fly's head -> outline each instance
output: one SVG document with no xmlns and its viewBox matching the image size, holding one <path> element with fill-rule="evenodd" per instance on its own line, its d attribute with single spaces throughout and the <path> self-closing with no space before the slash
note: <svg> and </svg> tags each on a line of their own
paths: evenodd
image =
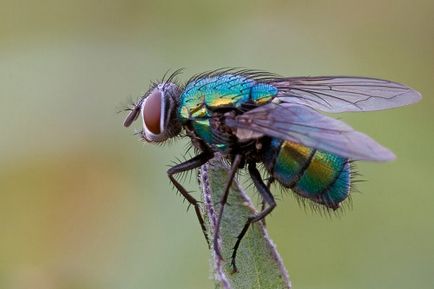
<svg viewBox="0 0 434 289">
<path fill-rule="evenodd" d="M 138 102 L 129 109 L 130 112 L 127 116 L 124 122 L 124 126 L 128 127 L 141 116 L 141 120 L 143 128 L 141 132 L 141 138 L 147 142 L 154 143 L 160 143 L 178 135 L 181 130 L 181 124 L 177 118 L 177 112 L 178 102 L 181 91 L 175 83 L 169 82 L 165 82 L 153 85 L 144 96 L 140 98 Z"/>
</svg>

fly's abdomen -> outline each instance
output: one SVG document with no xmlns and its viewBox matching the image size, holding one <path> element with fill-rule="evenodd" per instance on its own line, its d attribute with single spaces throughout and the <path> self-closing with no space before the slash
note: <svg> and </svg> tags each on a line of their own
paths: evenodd
<svg viewBox="0 0 434 289">
<path fill-rule="evenodd" d="M 349 195 L 350 187 L 351 168 L 349 160 L 323 151 L 321 151 L 288 141 L 273 138 L 265 143 L 264 149 L 263 160 L 266 167 L 270 174 L 280 183 L 285 187 L 292 189 L 296 194 L 333 209 L 337 209 L 342 201 Z"/>
</svg>

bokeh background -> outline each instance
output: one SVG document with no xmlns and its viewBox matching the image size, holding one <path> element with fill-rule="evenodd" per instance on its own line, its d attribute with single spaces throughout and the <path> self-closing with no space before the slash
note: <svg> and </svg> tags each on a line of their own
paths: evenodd
<svg viewBox="0 0 434 289">
<path fill-rule="evenodd" d="M 0 0 L 0 289 L 58 289 L 213 288 L 208 261 L 208 252 L 193 211 L 186 213 L 187 206 L 171 188 L 165 174 L 166 166 L 177 157 L 182 157 L 186 141 L 163 147 L 141 144 L 131 131 L 121 127 L 125 115 L 116 113 L 146 91 L 150 80 L 158 80 L 168 69 L 187 68 L 180 80 L 186 80 L 192 74 L 220 67 L 235 66 L 263 69 L 289 76 L 306 75 L 362 75 L 394 80 L 418 89 L 425 97 L 420 104 L 395 110 L 341 115 L 342 119 L 392 149 L 399 157 L 395 162 L 384 164 L 359 163 L 358 170 L 368 182 L 358 184 L 360 192 L 353 195 L 353 208 L 340 217 L 323 217 L 300 208 L 291 197 L 279 196 L 278 207 L 268 221 L 269 230 L 283 257 L 295 288 L 434 288 L 434 1 L 428 1 L 166 1 L 83 1 L 25 1 Z M 194 177 L 188 187 L 198 190 Z"/>
</svg>

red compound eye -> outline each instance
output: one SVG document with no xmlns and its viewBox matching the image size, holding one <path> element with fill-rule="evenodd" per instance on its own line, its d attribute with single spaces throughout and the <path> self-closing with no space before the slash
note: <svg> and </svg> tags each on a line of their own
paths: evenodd
<svg viewBox="0 0 434 289">
<path fill-rule="evenodd" d="M 161 130 L 160 129 L 161 105 L 161 92 L 156 89 L 151 92 L 151 93 L 146 99 L 145 104 L 144 102 L 143 113 L 142 111 L 143 116 L 144 124 L 147 129 L 154 134 L 160 134 Z"/>
</svg>

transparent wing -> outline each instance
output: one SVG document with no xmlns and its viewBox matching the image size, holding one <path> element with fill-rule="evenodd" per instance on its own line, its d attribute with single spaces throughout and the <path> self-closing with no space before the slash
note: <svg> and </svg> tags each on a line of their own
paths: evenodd
<svg viewBox="0 0 434 289">
<path fill-rule="evenodd" d="M 234 117 L 227 117 L 225 123 L 230 127 L 236 129 L 237 136 L 241 139 L 248 139 L 265 135 L 298 143 L 354 160 L 385 161 L 393 160 L 395 157 L 391 151 L 382 146 L 366 135 L 356 131 L 348 125 L 343 122 L 321 114 L 307 106 L 294 104 L 278 104 L 270 103 Z"/>
<path fill-rule="evenodd" d="M 278 92 L 277 99 L 282 102 L 303 104 L 322 111 L 332 113 L 348 111 L 366 111 L 379 110 L 397 107 L 415 103 L 421 99 L 420 93 L 404 85 L 398 83 L 380 79 L 359 77 L 331 76 L 323 77 L 302 77 L 284 78 L 271 80 L 268 82 L 278 88 Z"/>
</svg>

